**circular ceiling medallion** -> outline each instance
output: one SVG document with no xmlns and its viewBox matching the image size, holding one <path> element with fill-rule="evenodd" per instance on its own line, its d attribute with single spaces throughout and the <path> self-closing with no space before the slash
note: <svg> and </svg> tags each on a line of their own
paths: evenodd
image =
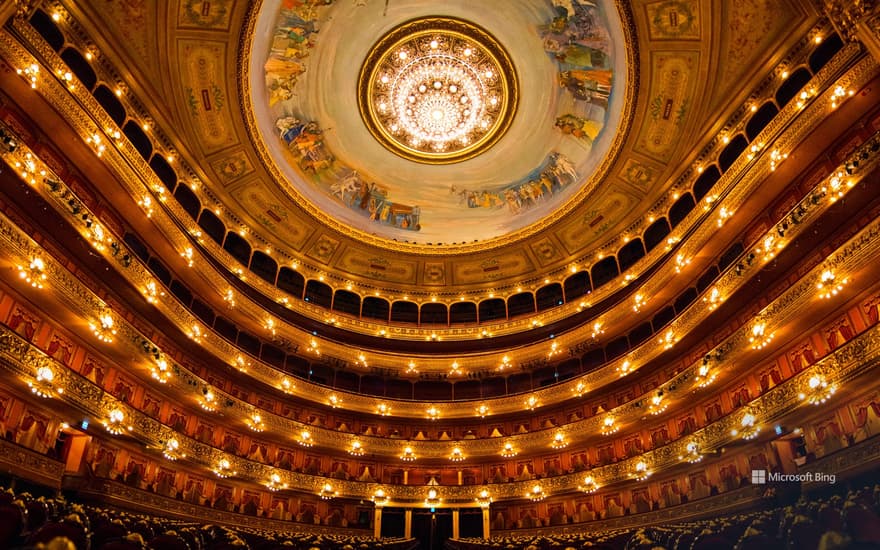
<svg viewBox="0 0 880 550">
<path fill-rule="evenodd" d="M 358 80 L 358 104 L 361 115 L 371 134 L 387 149 L 404 158 L 421 163 L 446 164 L 467 160 L 485 151 L 498 141 L 509 127 L 517 107 L 518 87 L 514 67 L 503 47 L 484 29 L 463 20 L 446 17 L 429 17 L 410 21 L 396 27 L 382 37 L 371 50 L 362 66 Z"/>
</svg>

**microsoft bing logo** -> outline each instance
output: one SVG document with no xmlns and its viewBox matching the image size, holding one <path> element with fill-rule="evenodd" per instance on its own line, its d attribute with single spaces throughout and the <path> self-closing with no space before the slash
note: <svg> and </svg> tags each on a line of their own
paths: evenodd
<svg viewBox="0 0 880 550">
<path fill-rule="evenodd" d="M 762 470 L 751 470 L 751 484 L 767 484 L 767 474 L 766 470 L 760 469 Z"/>
</svg>

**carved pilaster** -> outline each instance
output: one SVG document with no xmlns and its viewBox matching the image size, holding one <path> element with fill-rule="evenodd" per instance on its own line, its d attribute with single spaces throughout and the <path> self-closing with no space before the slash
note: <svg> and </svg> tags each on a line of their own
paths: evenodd
<svg viewBox="0 0 880 550">
<path fill-rule="evenodd" d="M 840 36 L 849 41 L 857 41 L 862 43 L 875 59 L 880 60 L 880 3 L 875 0 L 824 0 L 824 9 L 830 21 Z"/>
</svg>

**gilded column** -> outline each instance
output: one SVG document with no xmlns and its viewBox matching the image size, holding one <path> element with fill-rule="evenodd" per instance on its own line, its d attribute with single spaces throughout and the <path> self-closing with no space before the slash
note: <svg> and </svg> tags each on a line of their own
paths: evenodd
<svg viewBox="0 0 880 550">
<path fill-rule="evenodd" d="M 412 509 L 405 509 L 405 515 L 404 538 L 412 538 Z"/>
<path fill-rule="evenodd" d="M 453 509 L 452 514 L 452 538 L 456 540 L 460 538 L 460 513 L 459 509 Z"/>
<path fill-rule="evenodd" d="M 482 507 L 482 530 L 484 539 L 489 539 L 490 535 L 490 524 L 489 507 Z"/>
<path fill-rule="evenodd" d="M 382 506 L 376 506 L 374 509 L 374 523 L 373 536 L 377 539 L 381 537 Z"/>
</svg>

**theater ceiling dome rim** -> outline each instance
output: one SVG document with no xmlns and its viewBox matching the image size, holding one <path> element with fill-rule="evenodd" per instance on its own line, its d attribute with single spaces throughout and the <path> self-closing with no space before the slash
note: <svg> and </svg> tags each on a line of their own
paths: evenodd
<svg viewBox="0 0 880 550">
<path fill-rule="evenodd" d="M 239 77 L 244 119 L 255 150 L 267 171 L 278 184 L 280 191 L 321 226 L 339 234 L 358 248 L 373 248 L 422 256 L 458 256 L 490 251 L 496 252 L 517 244 L 543 231 L 574 210 L 589 206 L 582 204 L 601 188 L 608 172 L 617 160 L 632 123 L 636 93 L 637 62 L 634 27 L 628 7 L 614 0 L 602 2 L 613 31 L 613 67 L 615 91 L 608 108 L 609 116 L 606 131 L 598 136 L 593 155 L 577 164 L 577 174 L 570 188 L 559 194 L 558 201 L 542 209 L 536 208 L 510 223 L 511 216 L 493 226 L 492 218 L 481 218 L 461 224 L 448 222 L 451 209 L 456 208 L 464 215 L 488 213 L 479 207 L 457 206 L 450 201 L 444 218 L 440 216 L 441 233 L 430 234 L 429 230 L 411 231 L 416 225 L 414 216 L 404 231 L 398 224 L 389 228 L 373 221 L 364 225 L 356 215 L 346 209 L 323 202 L 326 197 L 315 200 L 314 190 L 305 189 L 291 178 L 290 158 L 279 163 L 281 148 L 276 142 L 279 129 L 273 125 L 261 94 L 267 90 L 262 62 L 262 52 L 268 46 L 253 37 L 268 26 L 262 9 L 267 3 L 253 7 L 243 32 Z M 518 0 L 518 5 L 541 8 L 537 15 L 530 13 L 529 40 L 522 40 L 526 45 L 512 44 L 511 33 L 524 31 L 521 26 L 512 30 L 492 15 L 473 16 L 478 10 L 464 2 L 454 2 L 442 10 L 427 12 L 424 5 L 400 3 L 401 11 L 372 33 L 367 48 L 388 29 L 417 17 L 436 17 L 436 11 L 443 11 L 443 16 L 464 19 L 489 30 L 507 49 L 521 79 L 525 78 L 519 59 L 525 50 L 545 65 L 535 81 L 540 94 L 565 94 L 569 91 L 557 83 L 559 70 L 556 58 L 544 49 L 539 27 L 552 17 L 552 4 L 530 0 Z M 516 163 L 528 147 L 513 148 L 515 143 L 529 137 L 528 120 L 534 120 L 536 104 L 547 105 L 546 97 L 537 98 L 522 79 L 519 83 L 519 107 L 509 129 L 489 151 L 460 164 L 466 174 L 472 171 L 472 163 L 487 157 L 481 168 L 484 179 L 490 177 L 488 167 L 499 170 Z M 548 142 L 539 160 L 530 164 L 535 174 L 550 167 L 558 153 L 545 135 L 551 135 L 557 144 L 563 141 L 563 156 L 569 156 L 568 151 L 584 147 L 573 138 L 564 136 L 553 123 L 559 113 L 548 111 L 541 114 L 546 131 L 540 139 Z M 345 186 L 348 176 L 366 179 L 371 176 L 368 170 L 357 169 L 354 163 L 347 163 L 348 171 L 339 172 L 333 181 Z M 336 126 L 322 136 L 322 140 L 337 145 L 342 126 L 337 117 L 325 117 L 328 126 Z M 423 196 L 420 201 L 394 201 L 394 207 L 383 212 L 410 212 L 410 204 L 420 207 L 424 217 L 426 202 Z M 380 146 L 366 129 L 355 104 L 353 108 L 361 133 L 388 155 L 403 161 Z M 422 182 L 425 178 L 400 173 L 395 164 L 380 174 Z M 322 56 L 321 39 L 339 33 L 338 27 L 323 30 L 313 56 Z M 508 206 L 497 199 L 492 208 L 508 216 Z M 469 222 L 471 229 L 489 227 L 488 233 L 473 235 L 464 228 Z M 357 73 L 366 53 L 362 48 L 355 69 L 347 72 Z M 305 86 L 317 85 L 308 81 L 309 70 L 302 77 Z M 306 59 L 316 67 L 326 59 Z M 442 236 L 449 226 L 459 234 Z M 337 10 L 331 24 L 341 25 Z M 479 182 L 473 188 L 493 191 Z M 494 191 L 499 198 L 503 195 L 503 188 Z M 358 74 L 352 74 L 351 81 L 354 87 Z M 364 207 L 363 220 L 371 220 Z M 375 178 L 377 186 L 384 185 L 380 178 Z M 450 185 L 442 187 L 449 196 Z M 453 186 L 459 192 L 466 186 Z M 354 201 L 346 196 L 348 207 Z M 566 105 L 575 100 L 565 97 Z M 343 156 L 348 149 L 340 146 Z M 432 222 L 421 224 L 430 228 Z"/>
</svg>

